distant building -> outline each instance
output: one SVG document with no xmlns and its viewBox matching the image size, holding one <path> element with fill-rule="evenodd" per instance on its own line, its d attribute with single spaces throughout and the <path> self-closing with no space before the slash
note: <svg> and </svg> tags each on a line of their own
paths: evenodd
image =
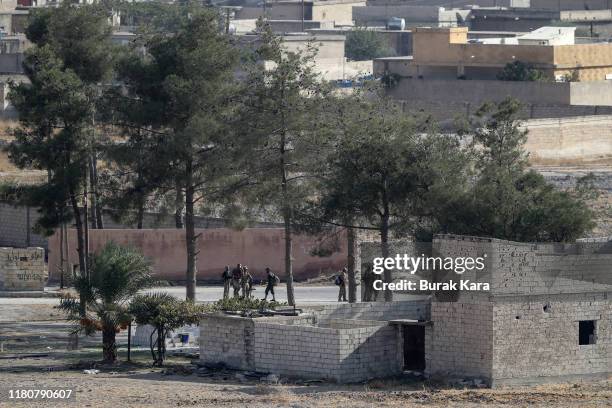
<svg viewBox="0 0 612 408">
<path fill-rule="evenodd" d="M 333 21 L 336 26 L 349 25 L 353 25 L 353 19 L 352 8 L 355 6 L 365 6 L 365 0 L 307 0 L 303 2 L 300 0 L 273 0 L 266 1 L 260 6 L 245 6 L 236 11 L 236 19 L 256 19 L 264 15 L 273 20 L 284 20 L 329 21 Z"/>
<path fill-rule="evenodd" d="M 532 31 L 545 26 L 569 25 L 577 27 L 577 35 L 583 37 L 591 37 L 608 38 L 612 36 L 612 9 L 600 9 L 580 8 L 572 10 L 558 10 L 527 8 L 475 8 L 470 10 L 469 25 L 472 30 L 522 31 Z"/>
<path fill-rule="evenodd" d="M 403 76 L 422 79 L 463 79 L 486 80 L 495 79 L 506 64 L 516 61 L 527 63 L 538 69 L 551 79 L 560 79 L 571 76 L 580 81 L 601 81 L 612 78 L 612 44 L 606 43 L 574 44 L 572 28 L 562 27 L 547 27 L 516 38 L 516 44 L 509 44 L 513 39 L 497 44 L 470 42 L 468 38 L 468 29 L 464 27 L 440 28 L 418 27 L 413 32 L 413 55 L 411 59 L 399 59 L 389 58 L 377 60 L 374 71 L 381 75 L 385 72 L 396 73 Z"/>
<path fill-rule="evenodd" d="M 313 69 L 320 74 L 323 80 L 332 81 L 346 79 L 350 79 L 359 76 L 372 75 L 372 61 L 348 61 L 345 57 L 345 35 L 317 35 L 301 33 L 289 33 L 282 36 L 283 46 L 287 51 L 292 51 L 305 50 L 309 44 L 315 45 L 318 51 L 313 63 Z M 256 46 L 258 38 L 254 35 L 245 35 L 240 37 L 240 41 L 246 46 Z M 264 61 L 265 66 L 273 67 L 272 62 Z"/>
</svg>

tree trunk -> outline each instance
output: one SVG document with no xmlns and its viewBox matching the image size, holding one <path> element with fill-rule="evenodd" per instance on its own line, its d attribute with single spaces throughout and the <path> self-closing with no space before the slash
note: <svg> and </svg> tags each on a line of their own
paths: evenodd
<svg viewBox="0 0 612 408">
<path fill-rule="evenodd" d="M 97 210 L 97 203 L 95 191 L 95 183 L 93 157 L 93 153 L 88 160 L 89 182 L 89 186 L 88 188 L 90 192 L 89 199 L 89 212 L 90 225 L 91 229 L 97 229 L 97 218 L 96 214 Z"/>
<path fill-rule="evenodd" d="M 158 328 L 158 340 L 157 347 L 158 345 L 157 356 L 157 360 L 156 364 L 161 367 L 163 365 L 165 357 L 165 343 L 166 331 L 163 326 Z"/>
<path fill-rule="evenodd" d="M 195 301 L 195 296 L 197 272 L 197 237 L 195 233 L 194 206 L 194 199 L 195 193 L 193 183 L 193 171 L 192 164 L 189 160 L 186 164 L 186 168 L 185 215 L 185 226 L 186 238 L 187 260 L 186 287 L 186 299 Z"/>
<path fill-rule="evenodd" d="M 100 229 L 104 229 L 103 214 L 102 208 L 100 204 L 100 201 L 98 185 L 97 158 L 94 152 L 92 169 L 93 171 L 93 180 L 92 184 L 95 207 L 95 213 L 97 228 Z"/>
<path fill-rule="evenodd" d="M 354 228 L 348 227 L 347 230 L 347 252 L 348 286 L 348 299 L 349 303 L 355 303 L 357 299 L 356 271 L 355 258 L 357 250 L 357 245 L 356 232 Z M 350 225 L 350 221 L 346 224 Z"/>
<path fill-rule="evenodd" d="M 81 213 L 73 186 L 70 186 L 69 190 L 72 209 L 75 219 L 77 238 L 77 250 L 79 261 L 79 272 L 82 278 L 87 276 L 86 251 L 85 246 L 83 222 L 81 218 Z M 80 293 L 80 304 L 81 308 L 80 313 L 83 318 L 85 315 L 86 305 L 83 297 Z"/>
<path fill-rule="evenodd" d="M 287 173 L 285 160 L 286 146 L 286 136 L 285 132 L 281 132 L 280 151 L 280 167 L 283 214 L 285 237 L 285 273 L 287 281 L 287 298 L 289 306 L 295 306 L 295 301 L 293 285 L 292 256 L 292 233 L 293 209 L 289 201 Z"/>
<path fill-rule="evenodd" d="M 389 200 L 386 189 L 384 189 L 382 197 L 383 203 L 383 210 L 381 218 L 381 227 L 380 231 L 381 239 L 381 254 L 384 260 L 389 257 L 389 229 L 390 209 Z M 393 282 L 392 271 L 384 267 L 384 282 L 389 283 Z M 387 288 L 384 292 L 384 296 L 385 302 L 391 302 L 393 299 L 393 292 Z M 386 186 L 386 180 L 385 182 L 385 188 Z"/>
<path fill-rule="evenodd" d="M 144 198 L 141 194 L 140 201 L 138 204 L 137 219 L 137 229 L 142 229 L 143 227 L 144 215 L 145 209 Z"/>
<path fill-rule="evenodd" d="M 389 220 L 388 216 L 383 216 L 381 228 L 380 232 L 381 238 L 381 254 L 384 260 L 389 257 L 389 245 L 388 241 L 389 237 Z M 392 275 L 392 271 L 390 269 L 384 268 L 383 281 L 387 283 L 391 283 L 393 279 Z M 392 291 L 387 288 L 384 292 L 384 298 L 387 303 L 393 300 L 393 295 Z"/>
<path fill-rule="evenodd" d="M 175 220 L 175 226 L 178 230 L 184 228 L 183 214 L 185 202 L 183 195 L 182 186 L 177 180 L 176 185 L 175 208 L 175 212 L 174 216 Z"/>
<path fill-rule="evenodd" d="M 293 285 L 292 256 L 292 211 L 290 207 L 286 207 L 284 211 L 284 217 L 285 243 L 285 271 L 287 282 L 287 298 L 289 306 L 295 306 L 295 301 Z"/>
<path fill-rule="evenodd" d="M 104 326 L 102 331 L 103 339 L 103 359 L 105 362 L 114 363 L 117 358 L 116 333 L 114 327 L 108 327 Z"/>
</svg>

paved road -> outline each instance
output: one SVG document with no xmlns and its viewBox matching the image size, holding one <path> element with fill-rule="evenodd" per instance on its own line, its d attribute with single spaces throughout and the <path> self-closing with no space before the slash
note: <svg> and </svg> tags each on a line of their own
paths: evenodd
<svg viewBox="0 0 612 408">
<path fill-rule="evenodd" d="M 319 304 L 332 303 L 337 301 L 338 289 L 336 286 L 298 286 L 295 286 L 295 294 L 297 305 L 310 304 Z M 57 298 L 0 298 L 0 308 L 4 305 L 55 305 L 59 302 Z M 222 297 L 223 289 L 221 286 L 198 286 L 196 293 L 196 301 L 215 301 Z M 184 298 L 186 290 L 184 286 L 175 286 L 171 287 L 162 287 L 152 288 L 146 291 L 161 291 L 169 293 L 178 298 Z M 286 301 L 287 297 L 286 285 L 280 284 L 275 289 L 277 301 Z M 256 297 L 263 298 L 264 294 L 264 286 L 256 286 L 256 290 L 253 292 Z"/>
</svg>

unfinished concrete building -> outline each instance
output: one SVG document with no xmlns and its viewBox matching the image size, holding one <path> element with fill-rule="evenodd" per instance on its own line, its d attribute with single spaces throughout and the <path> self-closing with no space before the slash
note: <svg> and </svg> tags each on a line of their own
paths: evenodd
<svg viewBox="0 0 612 408">
<path fill-rule="evenodd" d="M 391 252 L 413 256 L 428 255 L 453 258 L 484 257 L 486 261 L 484 270 L 463 272 L 460 279 L 491 284 L 489 291 L 439 291 L 428 294 L 414 292 L 397 294 L 395 302 L 368 302 L 322 306 L 295 317 L 248 318 L 223 315 L 205 316 L 201 322 L 201 361 L 209 363 L 224 363 L 233 368 L 276 373 L 281 375 L 311 378 L 326 378 L 342 382 L 357 382 L 372 378 L 398 375 L 407 370 L 421 371 L 430 376 L 476 378 L 491 386 L 606 378 L 612 371 L 612 270 L 612 242 L 597 242 L 566 244 L 530 244 L 471 237 L 445 235 L 436 237 L 432 244 L 394 242 Z M 395 280 L 407 279 L 443 282 L 458 278 L 455 272 L 419 271 L 417 275 L 394 275 Z M 361 252 L 361 267 L 366 269 L 380 252 L 376 244 L 364 243 Z"/>
</svg>

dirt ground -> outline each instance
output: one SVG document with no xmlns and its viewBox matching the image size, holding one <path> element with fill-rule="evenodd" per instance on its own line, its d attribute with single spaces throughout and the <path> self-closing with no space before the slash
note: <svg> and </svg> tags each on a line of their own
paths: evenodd
<svg viewBox="0 0 612 408">
<path fill-rule="evenodd" d="M 205 368 L 196 366 L 197 354 L 181 354 L 171 351 L 165 368 L 153 368 L 148 350 L 142 348 L 132 351 L 132 362 L 127 364 L 126 333 L 121 331 L 117 336 L 120 363 L 106 367 L 96 362 L 101 358 L 100 336 L 80 339 L 80 350 L 67 351 L 67 336 L 71 328 L 69 323 L 57 320 L 32 322 L 0 322 L 0 407 L 134 407 L 295 407 L 407 407 L 416 406 L 439 407 L 505 406 L 512 407 L 593 407 L 612 406 L 612 381 L 490 390 L 427 380 L 408 376 L 394 379 L 374 380 L 366 383 L 347 385 L 332 384 L 321 381 L 304 381 L 281 377 L 279 383 L 266 381 L 266 373 L 249 373 L 214 367 Z M 72 390 L 76 398 L 69 400 L 8 400 L 9 391 L 18 389 Z M 99 373 L 85 373 L 91 369 L 99 370 Z"/>
<path fill-rule="evenodd" d="M 523 407 L 595 407 L 612 406 L 611 382 L 562 385 L 549 385 L 530 388 L 488 389 L 453 388 L 442 384 L 405 379 L 374 381 L 364 384 L 344 385 L 296 382 L 281 378 L 281 384 L 264 384 L 259 379 L 236 376 L 237 372 L 225 371 L 199 373 L 188 359 L 171 358 L 168 369 L 150 368 L 146 362 L 146 353 L 136 357 L 137 363 L 130 365 L 124 363 L 113 367 L 99 367 L 99 374 L 84 374 L 83 369 L 91 366 L 94 355 L 82 355 L 84 363 L 63 355 L 50 357 L 15 359 L 0 359 L 0 407 L 59 407 L 68 406 L 91 407 L 239 407 L 243 406 L 256 407 L 396 407 L 419 406 L 444 407 L 500 406 Z M 72 389 L 77 399 L 59 401 L 7 401 L 8 389 L 42 389 Z"/>
</svg>

